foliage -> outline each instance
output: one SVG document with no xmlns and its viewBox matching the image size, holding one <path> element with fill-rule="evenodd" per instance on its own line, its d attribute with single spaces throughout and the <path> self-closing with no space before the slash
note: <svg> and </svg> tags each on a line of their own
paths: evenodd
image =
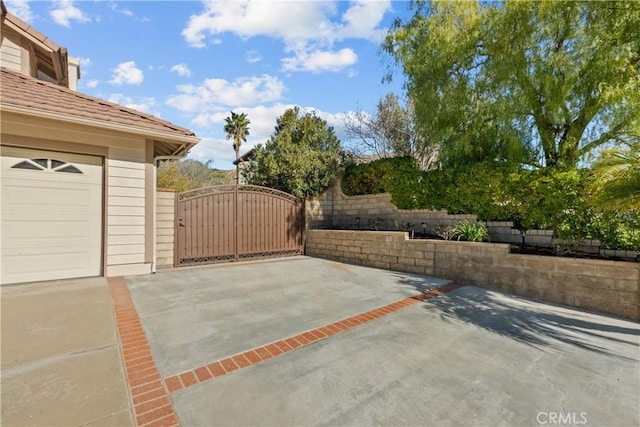
<svg viewBox="0 0 640 427">
<path fill-rule="evenodd" d="M 357 154 L 372 153 L 379 158 L 412 156 L 416 158 L 423 169 L 427 170 L 432 167 L 437 157 L 437 150 L 419 143 L 420 137 L 416 131 L 414 109 L 410 103 L 404 108 L 396 95 L 390 93 L 378 101 L 377 110 L 373 115 L 360 110 L 346 116 L 345 121 L 345 132 L 350 139 L 355 140 L 354 150 Z"/>
<path fill-rule="evenodd" d="M 191 159 L 186 160 L 165 162 L 158 167 L 157 176 L 157 186 L 160 188 L 171 188 L 181 192 L 203 187 L 233 183 L 227 173 L 223 171 L 211 168 L 211 161 L 203 162 Z"/>
<path fill-rule="evenodd" d="M 602 213 L 597 213 L 591 219 L 590 223 L 592 228 L 591 235 L 600 241 L 605 248 L 625 250 L 640 250 L 640 215 L 634 211 L 624 212 L 615 212 L 610 211 Z"/>
<path fill-rule="evenodd" d="M 372 162 L 359 164 L 351 163 L 346 166 L 341 182 L 342 191 L 347 195 L 372 194 L 384 193 L 389 184 L 389 180 L 399 179 L 405 176 L 417 175 L 420 171 L 418 170 L 414 159 L 410 157 L 394 157 L 390 158 L 383 158 Z M 406 171 L 406 173 L 398 173 L 399 170 Z"/>
<path fill-rule="evenodd" d="M 452 227 L 449 236 L 451 239 L 456 238 L 459 240 L 463 239 L 470 242 L 481 242 L 485 240 L 489 240 L 489 235 L 487 227 L 483 224 L 478 222 L 473 223 L 465 220 Z"/>
<path fill-rule="evenodd" d="M 640 214 L 640 141 L 636 143 L 604 150 L 592 169 L 593 177 L 591 189 L 596 204 L 599 208 L 609 211 L 619 211 L 632 210 Z"/>
<path fill-rule="evenodd" d="M 419 170 L 411 158 L 394 158 L 375 161 L 368 164 L 347 167 L 342 183 L 342 191 L 349 195 L 389 192 L 395 205 L 402 209 L 444 209 L 453 214 L 475 214 L 483 221 L 498 220 L 513 221 L 516 227 L 524 230 L 543 228 L 554 230 L 556 237 L 568 241 L 578 241 L 590 238 L 599 239 L 606 248 L 640 250 L 640 217 L 637 211 L 605 211 L 594 205 L 587 189 L 591 185 L 589 171 L 572 169 L 564 170 L 555 168 L 536 170 L 518 168 L 507 163 L 477 163 L 464 168 L 436 170 L 424 172 Z"/>
<path fill-rule="evenodd" d="M 246 113 L 237 114 L 231 111 L 231 116 L 225 118 L 225 123 L 224 130 L 226 133 L 226 140 L 233 139 L 233 146 L 237 160 L 239 157 L 239 151 L 242 142 L 246 142 L 246 138 L 249 134 L 249 126 L 250 122 Z"/>
<path fill-rule="evenodd" d="M 442 164 L 460 166 L 475 162 L 500 160 L 546 167 L 557 166 L 572 168 L 603 145 L 623 142 L 632 143 L 639 141 L 640 99 L 640 4 L 628 0 L 615 2 L 527 2 L 519 1 L 497 2 L 460 1 L 414 2 L 414 16 L 406 22 L 396 20 L 382 47 L 401 67 L 406 79 L 406 90 L 415 107 L 418 128 L 425 144 L 439 147 Z"/>
<path fill-rule="evenodd" d="M 243 173 L 248 183 L 275 188 L 293 194 L 298 197 L 304 197 L 317 194 L 328 185 L 336 174 L 344 159 L 344 154 L 340 142 L 327 122 L 319 117 L 314 113 L 302 113 L 297 106 L 288 110 L 278 118 L 275 132 L 264 146 L 258 145 L 254 150 L 254 161 L 250 163 Z"/>
</svg>

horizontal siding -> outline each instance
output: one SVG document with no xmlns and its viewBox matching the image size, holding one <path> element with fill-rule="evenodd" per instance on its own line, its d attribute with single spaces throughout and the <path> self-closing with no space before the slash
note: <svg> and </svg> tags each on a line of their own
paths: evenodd
<svg viewBox="0 0 640 427">
<path fill-rule="evenodd" d="M 135 254 L 139 254 L 140 252 L 144 253 L 144 244 L 120 244 L 118 245 L 113 245 L 109 247 L 109 251 L 108 255 L 116 255 Z"/>
<path fill-rule="evenodd" d="M 113 215 L 109 215 L 108 225 L 115 225 L 113 226 L 122 225 L 138 225 L 145 226 L 145 220 L 144 216 L 137 216 L 133 213 L 130 215 L 123 215 L 117 216 Z"/>
<path fill-rule="evenodd" d="M 108 163 L 108 207 L 107 230 L 108 235 L 107 266 L 144 263 L 145 259 L 145 205 L 145 168 L 143 163 L 122 160 L 127 157 L 136 159 L 144 156 L 144 151 L 116 148 L 113 153 L 110 149 L 110 159 Z"/>
<path fill-rule="evenodd" d="M 2 66 L 12 71 L 19 72 L 21 71 L 21 58 L 18 56 L 12 55 L 12 52 L 7 52 L 3 49 L 0 55 L 0 62 Z"/>
<path fill-rule="evenodd" d="M 140 174 L 142 171 L 142 176 L 144 179 L 144 169 L 136 169 L 116 167 L 109 167 L 109 176 L 114 177 L 123 178 L 127 178 L 140 179 Z"/>
<path fill-rule="evenodd" d="M 109 185 L 114 187 L 127 188 L 135 188 L 140 189 L 140 188 L 144 189 L 144 171 L 141 172 L 142 178 L 129 178 L 115 177 L 110 175 L 109 181 Z M 140 171 L 135 171 L 139 173 Z"/>
<path fill-rule="evenodd" d="M 145 236 L 138 234 L 129 235 L 128 233 L 123 235 L 111 235 L 109 239 L 110 243 L 114 245 L 121 245 L 140 244 L 144 244 L 145 240 Z"/>
<path fill-rule="evenodd" d="M 133 215 L 140 216 L 144 216 L 145 212 L 145 208 L 136 206 L 111 206 L 110 211 L 110 215 L 114 216 Z"/>
<path fill-rule="evenodd" d="M 110 159 L 109 164 L 110 167 L 125 169 L 131 169 L 144 170 L 145 168 L 144 164 L 142 163 L 135 162 L 129 161 L 123 161 L 115 159 Z"/>
<path fill-rule="evenodd" d="M 108 266 L 114 265 L 129 264 L 140 263 L 144 263 L 144 253 L 140 254 L 135 254 L 113 255 L 107 255 L 107 262 Z"/>
<path fill-rule="evenodd" d="M 0 62 L 1 66 L 13 71 L 21 72 L 21 48 L 19 44 L 19 36 L 12 32 L 7 31 L 3 29 L 1 34 L 2 40 L 0 48 Z"/>
<path fill-rule="evenodd" d="M 108 235 L 111 236 L 135 235 L 140 235 L 145 236 L 145 228 L 142 226 L 122 226 L 114 225 L 108 227 Z"/>
<path fill-rule="evenodd" d="M 144 188 L 119 187 L 111 187 L 109 194 L 110 196 L 119 197 L 126 197 L 145 198 L 145 192 Z"/>
<path fill-rule="evenodd" d="M 108 203 L 109 206 L 122 206 L 120 207 L 129 206 L 134 206 L 145 207 L 145 201 L 144 196 L 140 197 L 135 197 L 133 196 L 129 197 L 113 196 L 109 196 Z"/>
<path fill-rule="evenodd" d="M 174 260 L 174 241 L 175 199 L 175 193 L 169 192 L 156 192 L 156 265 L 161 268 L 164 267 L 172 267 Z"/>
</svg>

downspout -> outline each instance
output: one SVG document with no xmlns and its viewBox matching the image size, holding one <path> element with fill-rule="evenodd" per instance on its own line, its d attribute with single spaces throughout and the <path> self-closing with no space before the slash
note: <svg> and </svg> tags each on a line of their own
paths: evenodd
<svg viewBox="0 0 640 427">
<path fill-rule="evenodd" d="M 152 274 L 156 273 L 157 241 L 157 169 L 159 161 L 174 160 L 180 160 L 189 152 L 186 144 L 174 152 L 175 153 L 182 151 L 182 154 L 164 155 L 154 157 L 153 162 L 153 183 L 154 187 L 153 196 L 153 244 L 153 254 L 151 272 Z"/>
</svg>

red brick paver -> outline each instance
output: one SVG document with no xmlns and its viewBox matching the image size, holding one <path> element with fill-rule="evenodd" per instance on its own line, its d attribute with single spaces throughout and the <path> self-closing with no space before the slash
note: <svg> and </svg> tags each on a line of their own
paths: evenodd
<svg viewBox="0 0 640 427">
<path fill-rule="evenodd" d="M 130 391 L 136 424 L 140 426 L 180 426 L 169 396 L 170 393 L 186 386 L 192 385 L 192 383 L 183 383 L 179 380 L 167 383 L 171 378 L 161 381 L 161 377 L 151 353 L 145 333 L 123 277 L 108 278 L 109 288 L 114 307 L 117 329 L 120 340 L 125 369 Z M 194 372 L 182 373 L 187 377 L 194 376 Z"/>
<path fill-rule="evenodd" d="M 202 382 L 260 363 L 265 360 L 282 355 L 344 331 L 351 329 L 420 302 L 439 296 L 459 288 L 464 285 L 454 282 L 445 285 L 429 291 L 391 303 L 386 305 L 312 330 L 237 354 L 214 362 L 204 367 L 200 367 L 177 374 L 164 380 L 167 390 L 171 393 L 190 386 L 198 382 Z M 207 377 L 203 369 L 212 375 Z M 184 380 L 189 377 L 189 381 Z"/>
</svg>

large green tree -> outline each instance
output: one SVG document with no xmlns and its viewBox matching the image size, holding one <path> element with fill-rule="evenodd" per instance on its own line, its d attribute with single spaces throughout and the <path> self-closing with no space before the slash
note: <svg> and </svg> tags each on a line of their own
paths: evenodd
<svg viewBox="0 0 640 427">
<path fill-rule="evenodd" d="M 470 1 L 415 1 L 413 5 L 414 14 L 407 22 L 395 21 L 382 46 L 400 66 L 406 79 L 406 89 L 415 106 L 418 126 L 426 144 L 440 146 L 444 164 L 460 164 L 488 160 L 507 160 L 539 166 L 559 166 L 572 167 L 589 158 L 601 146 L 638 142 L 637 124 L 640 119 L 640 3 L 633 1 L 508 1 L 503 3 Z"/>
<path fill-rule="evenodd" d="M 327 122 L 313 113 L 302 113 L 297 106 L 288 110 L 281 116 L 277 120 L 275 131 L 264 146 L 258 145 L 254 150 L 254 158 L 244 172 L 247 183 L 275 188 L 302 197 L 317 194 L 330 183 L 331 179 L 335 176 L 340 166 L 344 155 L 340 142 Z"/>
</svg>

